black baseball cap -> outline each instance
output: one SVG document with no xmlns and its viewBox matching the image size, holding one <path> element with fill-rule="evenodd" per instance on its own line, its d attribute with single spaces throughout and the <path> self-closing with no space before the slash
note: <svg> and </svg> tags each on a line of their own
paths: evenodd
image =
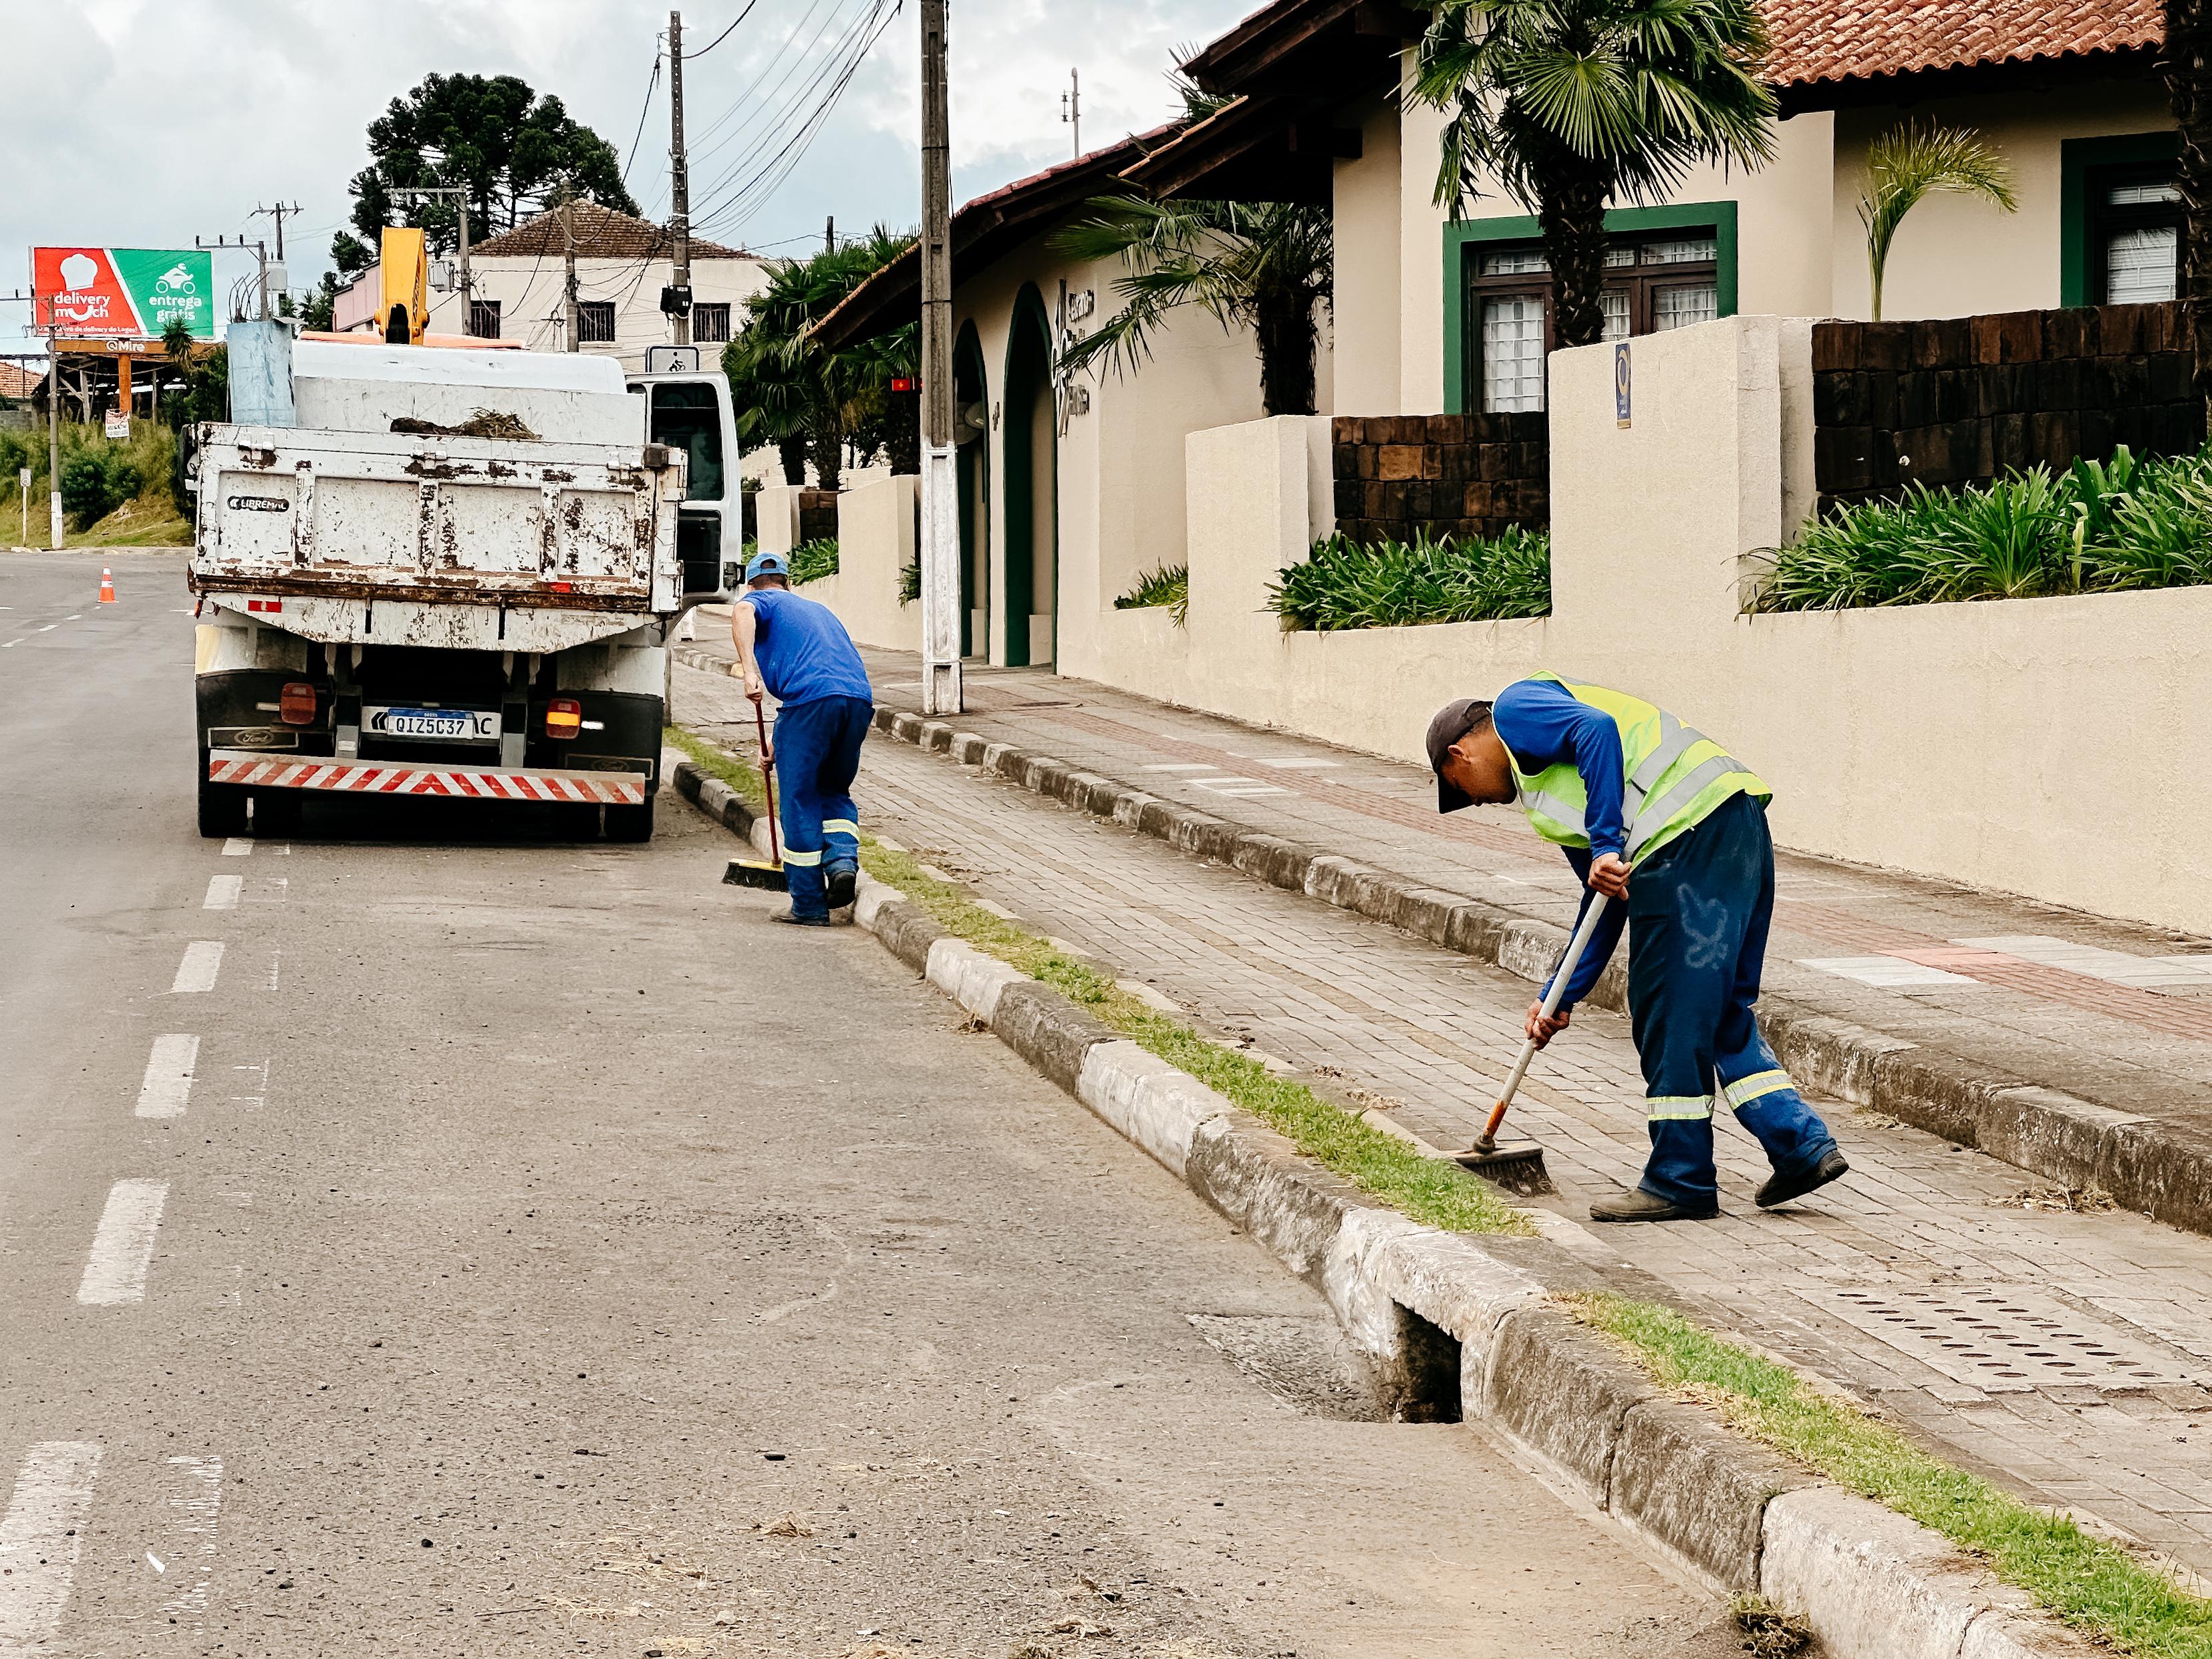
<svg viewBox="0 0 2212 1659">
<path fill-rule="evenodd" d="M 1449 813 L 1476 804 L 1444 777 L 1443 768 L 1452 745 L 1478 726 L 1492 719 L 1492 703 L 1483 700 L 1462 698 L 1443 706 L 1432 718 L 1426 733 L 1426 752 L 1438 784 L 1438 812 Z"/>
</svg>

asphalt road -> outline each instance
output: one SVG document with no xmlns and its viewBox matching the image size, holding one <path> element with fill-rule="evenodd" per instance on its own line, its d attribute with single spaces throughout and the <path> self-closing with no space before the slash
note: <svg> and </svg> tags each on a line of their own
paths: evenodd
<svg viewBox="0 0 2212 1659">
<path fill-rule="evenodd" d="M 0 1655 L 1719 1655 L 1718 1604 L 1522 1471 L 1473 1429 L 1360 1421 L 1318 1299 L 859 933 L 769 926 L 770 900 L 717 884 L 731 842 L 670 796 L 647 847 L 567 845 L 539 820 L 401 808 L 313 814 L 294 843 L 202 842 L 192 824 L 190 623 L 176 556 L 0 555 L 0 904 L 12 921 L 0 959 Z M 115 568 L 120 604 L 94 603 L 101 562 Z"/>
</svg>

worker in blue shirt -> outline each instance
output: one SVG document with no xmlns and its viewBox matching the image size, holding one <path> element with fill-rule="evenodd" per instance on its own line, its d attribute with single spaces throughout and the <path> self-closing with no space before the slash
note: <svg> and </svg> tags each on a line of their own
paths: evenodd
<svg viewBox="0 0 2212 1659">
<path fill-rule="evenodd" d="M 1765 1151 L 1774 1171 L 1756 1194 L 1761 1208 L 1785 1204 L 1847 1173 L 1848 1164 L 1826 1125 L 1806 1104 L 1759 1034 L 1753 1014 L 1774 898 L 1774 862 L 1765 813 L 1769 787 L 1718 745 L 1648 701 L 1544 672 L 1508 685 L 1492 704 L 1463 698 L 1437 712 L 1427 741 L 1443 812 L 1476 804 L 1518 804 L 1540 835 L 1563 847 L 1590 903 L 1607 902 L 1607 909 L 1553 1017 L 1532 1005 L 1526 1033 L 1540 1046 L 1569 1024 L 1573 1006 L 1589 994 L 1626 925 L 1631 933 L 1628 993 L 1632 1032 L 1647 1089 L 1650 1155 L 1637 1188 L 1591 1206 L 1594 1220 L 1620 1222 L 1709 1218 L 1718 1212 L 1712 1132 L 1715 1083 Z"/>
<path fill-rule="evenodd" d="M 732 635 L 743 666 L 746 696 L 757 703 L 772 693 L 781 706 L 763 765 L 774 767 L 781 780 L 781 814 L 792 908 L 775 919 L 799 926 L 827 927 L 831 909 L 850 905 L 855 897 L 859 858 L 857 814 L 850 793 L 872 714 L 872 690 L 861 659 L 843 625 L 829 608 L 790 591 L 787 562 L 781 554 L 757 553 L 745 568 L 746 588 L 732 605 Z"/>
</svg>

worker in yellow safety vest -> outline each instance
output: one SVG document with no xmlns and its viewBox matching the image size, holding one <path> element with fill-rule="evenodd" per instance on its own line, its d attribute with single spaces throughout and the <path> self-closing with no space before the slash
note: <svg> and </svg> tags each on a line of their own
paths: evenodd
<svg viewBox="0 0 2212 1659">
<path fill-rule="evenodd" d="M 1617 1222 L 1709 1218 L 1718 1213 L 1712 1123 L 1716 1086 L 1765 1151 L 1774 1171 L 1755 1196 L 1764 1209 L 1790 1202 L 1847 1173 L 1848 1164 L 1828 1128 L 1807 1104 L 1759 1034 L 1753 1014 L 1774 898 L 1774 859 L 1765 813 L 1771 789 L 1718 744 L 1644 699 L 1545 672 L 1508 685 L 1492 703 L 1462 698 L 1437 711 L 1426 738 L 1443 812 L 1477 804 L 1518 804 L 1539 836 L 1560 846 L 1586 890 L 1583 904 L 1612 902 L 1551 1018 L 1532 1005 L 1526 1031 L 1540 1046 L 1565 1028 L 1603 970 L 1625 922 L 1631 934 L 1627 1000 L 1646 1089 L 1650 1152 L 1638 1188 L 1591 1206 L 1595 1220 Z"/>
</svg>

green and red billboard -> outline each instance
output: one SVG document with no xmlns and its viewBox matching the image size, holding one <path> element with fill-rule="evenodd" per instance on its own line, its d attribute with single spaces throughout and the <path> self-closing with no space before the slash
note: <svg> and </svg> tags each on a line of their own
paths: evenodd
<svg viewBox="0 0 2212 1659">
<path fill-rule="evenodd" d="M 34 330 L 64 337 L 158 338 L 173 320 L 181 319 L 195 338 L 211 339 L 215 334 L 216 313 L 211 253 L 204 250 L 158 250 L 96 247 L 34 247 L 32 252 Z"/>
</svg>

